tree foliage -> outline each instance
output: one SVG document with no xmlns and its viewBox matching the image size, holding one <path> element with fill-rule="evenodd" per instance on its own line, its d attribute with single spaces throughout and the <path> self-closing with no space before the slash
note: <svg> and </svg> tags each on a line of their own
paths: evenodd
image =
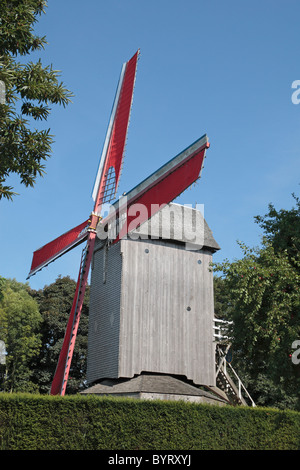
<svg viewBox="0 0 300 470">
<path fill-rule="evenodd" d="M 263 230 L 265 238 L 271 243 L 276 253 L 285 252 L 287 253 L 290 260 L 293 264 L 293 258 L 299 256 L 300 246 L 300 199 L 294 194 L 292 195 L 297 205 L 289 210 L 282 209 L 277 211 L 273 204 L 269 204 L 268 208 L 269 210 L 267 214 L 263 216 L 257 216 L 254 218 L 256 223 L 258 223 Z"/>
<path fill-rule="evenodd" d="M 41 345 L 41 340 L 39 331 L 42 319 L 38 307 L 37 303 L 28 292 L 29 288 L 26 284 L 19 283 L 14 280 L 2 280 L 2 284 L 0 304 L 0 339 L 5 342 L 7 354 L 6 359 L 6 364 L 0 366 L 2 378 L 2 383 L 0 383 L 0 389 L 7 391 L 38 391 L 38 388 L 33 385 L 32 378 L 33 372 L 30 366 L 30 362 L 39 352 Z"/>
<path fill-rule="evenodd" d="M 38 291 L 31 291 L 31 294 L 37 302 L 39 306 L 39 310 L 43 320 L 40 331 L 42 343 L 39 356 L 34 359 L 32 366 L 34 373 L 33 379 L 38 386 L 41 393 L 48 393 L 50 389 L 60 353 L 76 287 L 76 282 L 68 277 L 58 277 L 55 282 Z M 87 286 L 75 346 L 69 377 L 67 388 L 67 394 L 76 393 L 84 387 L 85 382 L 87 349 L 89 290 L 89 286 Z"/>
<path fill-rule="evenodd" d="M 235 355 L 236 367 L 242 375 L 250 388 L 250 393 L 258 404 L 269 406 L 300 408 L 299 390 L 300 382 L 300 366 L 293 363 L 293 342 L 300 339 L 300 257 L 299 253 L 300 231 L 295 228 L 300 224 L 299 201 L 296 197 L 297 208 L 278 211 L 270 204 L 269 211 L 264 217 L 258 216 L 255 219 L 265 231 L 261 246 L 257 248 L 250 248 L 240 243 L 243 254 L 242 258 L 233 262 L 227 260 L 216 266 L 216 272 L 223 273 L 216 281 L 218 288 L 216 294 L 221 312 L 223 308 L 226 318 L 233 321 L 230 332 Z"/>
<path fill-rule="evenodd" d="M 28 285 L 12 280 L 0 278 L 0 340 L 5 342 L 7 354 L 5 366 L 0 364 L 0 391 L 29 392 L 49 393 L 59 357 L 76 287 L 76 282 L 68 277 L 59 277 L 55 282 L 37 291 L 32 290 Z M 87 286 L 86 293 L 76 340 L 67 389 L 68 394 L 76 393 L 85 387 L 87 348 L 88 318 L 89 286 Z"/>
<path fill-rule="evenodd" d="M 45 169 L 45 161 L 50 157 L 53 138 L 50 134 L 50 129 L 38 129 L 32 126 L 37 121 L 45 121 L 49 115 L 53 104 L 67 105 L 72 95 L 59 80 L 60 72 L 53 69 L 52 65 L 43 66 L 40 58 L 36 63 L 29 61 L 25 61 L 25 57 L 31 53 L 44 49 L 47 39 L 34 34 L 34 26 L 41 14 L 45 13 L 46 1 L 42 0 L 1 0 L 0 5 L 0 80 L 5 86 L 5 102 L 0 104 L 0 198 L 12 199 L 15 194 L 12 186 L 7 185 L 7 179 L 12 174 L 18 175 L 21 183 L 27 187 L 33 186 L 36 181 L 37 176 L 43 176 Z M 18 62 L 19 56 L 24 57 L 25 63 Z"/>
</svg>

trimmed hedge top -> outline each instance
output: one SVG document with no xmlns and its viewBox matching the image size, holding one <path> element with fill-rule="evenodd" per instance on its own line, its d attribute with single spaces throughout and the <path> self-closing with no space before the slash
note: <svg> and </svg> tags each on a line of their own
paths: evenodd
<svg viewBox="0 0 300 470">
<path fill-rule="evenodd" d="M 282 411 L 273 409 L 223 406 L 189 403 L 181 401 L 151 401 L 121 398 L 89 396 L 71 396 L 59 397 L 25 394 L 1 394 L 0 395 L 0 450 L 191 450 L 300 450 L 300 413 L 288 410 Z"/>
</svg>

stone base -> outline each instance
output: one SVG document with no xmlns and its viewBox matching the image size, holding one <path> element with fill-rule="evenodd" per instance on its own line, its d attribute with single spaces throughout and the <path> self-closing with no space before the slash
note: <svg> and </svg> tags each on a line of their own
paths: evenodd
<svg viewBox="0 0 300 470">
<path fill-rule="evenodd" d="M 106 379 L 81 392 L 82 395 L 117 396 L 148 400 L 181 400 L 189 402 L 204 403 L 208 403 L 216 405 L 225 405 L 229 402 L 222 396 L 222 392 L 216 393 L 212 393 L 201 389 L 196 386 L 189 383 L 182 379 L 167 375 L 145 374 L 140 375 L 129 379 Z"/>
</svg>

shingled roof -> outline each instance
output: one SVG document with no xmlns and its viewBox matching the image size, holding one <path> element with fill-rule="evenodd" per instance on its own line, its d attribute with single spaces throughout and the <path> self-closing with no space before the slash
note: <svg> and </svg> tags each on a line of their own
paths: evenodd
<svg viewBox="0 0 300 470">
<path fill-rule="evenodd" d="M 221 397 L 201 389 L 181 379 L 168 375 L 142 374 L 138 376 L 130 379 L 106 379 L 81 392 L 81 394 L 86 395 L 92 394 L 97 395 L 126 396 L 130 397 L 135 396 L 141 398 L 147 398 L 147 395 L 151 395 L 151 399 L 159 398 L 172 399 L 172 397 L 176 397 L 177 399 L 202 398 L 201 401 L 220 402 L 226 403 Z"/>
<path fill-rule="evenodd" d="M 207 248 L 214 252 L 220 249 L 220 247 L 214 238 L 213 234 L 202 213 L 199 209 L 191 207 L 187 205 L 183 205 L 171 203 L 166 205 L 148 220 L 142 224 L 135 230 L 130 231 L 128 235 L 129 237 L 133 234 L 137 234 L 142 238 L 159 238 L 167 240 L 171 240 L 192 245 L 194 250 L 196 244 L 201 248 Z"/>
</svg>

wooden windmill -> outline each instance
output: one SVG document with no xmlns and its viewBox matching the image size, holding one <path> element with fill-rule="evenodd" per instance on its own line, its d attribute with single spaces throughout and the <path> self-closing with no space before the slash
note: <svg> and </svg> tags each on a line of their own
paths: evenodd
<svg viewBox="0 0 300 470">
<path fill-rule="evenodd" d="M 199 178 L 201 172 L 206 151 L 209 147 L 208 138 L 204 135 L 191 145 L 156 171 L 112 205 L 113 210 L 105 217 L 101 218 L 104 205 L 115 199 L 124 155 L 124 150 L 132 102 L 139 51 L 137 51 L 131 59 L 123 65 L 100 161 L 93 192 L 94 207 L 90 217 L 81 224 L 34 252 L 29 277 L 65 253 L 81 243 L 86 242 L 82 255 L 75 294 L 56 371 L 54 376 L 50 393 L 54 395 L 65 394 L 76 337 L 89 271 L 97 242 L 103 238 L 103 234 L 108 233 L 109 245 L 118 248 L 129 232 L 136 230 L 170 204 L 174 199 Z M 137 218 L 136 206 L 143 207 Z M 105 258 L 105 249 L 102 254 Z"/>
</svg>

